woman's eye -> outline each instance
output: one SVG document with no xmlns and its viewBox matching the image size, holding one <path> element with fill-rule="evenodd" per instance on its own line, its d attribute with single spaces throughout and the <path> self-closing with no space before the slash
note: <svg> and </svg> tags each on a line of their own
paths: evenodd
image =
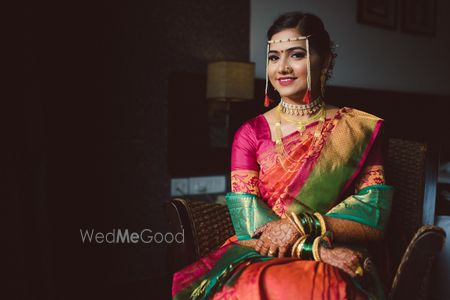
<svg viewBox="0 0 450 300">
<path fill-rule="evenodd" d="M 307 55 L 303 52 L 296 52 L 292 54 L 292 57 L 295 58 L 303 58 Z"/>
<path fill-rule="evenodd" d="M 278 56 L 274 55 L 270 55 L 268 58 L 269 61 L 276 61 L 278 58 Z"/>
</svg>

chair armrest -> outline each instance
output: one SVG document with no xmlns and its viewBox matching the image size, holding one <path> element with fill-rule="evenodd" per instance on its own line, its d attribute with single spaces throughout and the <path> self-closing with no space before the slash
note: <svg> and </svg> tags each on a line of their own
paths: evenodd
<svg viewBox="0 0 450 300">
<path fill-rule="evenodd" d="M 429 285 L 432 268 L 438 254 L 442 248 L 446 235 L 444 230 L 439 227 L 431 225 L 424 225 L 419 228 L 409 244 L 405 252 L 397 269 L 388 298 L 391 299 L 429 299 L 430 289 Z"/>
<path fill-rule="evenodd" d="M 230 237 L 234 235 L 234 231 L 228 209 L 225 205 L 195 200 L 176 198 L 166 202 L 165 206 L 169 222 L 170 230 L 176 232 L 184 231 L 184 244 L 170 245 L 169 249 L 169 261 L 171 271 L 176 271 L 206 255 L 219 247 Z"/>
</svg>

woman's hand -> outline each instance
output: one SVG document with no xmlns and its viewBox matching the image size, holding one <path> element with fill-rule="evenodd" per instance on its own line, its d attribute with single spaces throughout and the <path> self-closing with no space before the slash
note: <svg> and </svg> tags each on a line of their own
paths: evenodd
<svg viewBox="0 0 450 300">
<path fill-rule="evenodd" d="M 294 225 L 286 218 L 279 220 L 270 222 L 255 231 L 255 234 L 262 233 L 261 237 L 259 239 L 256 243 L 255 250 L 259 252 L 261 255 L 265 255 L 282 257 L 286 256 L 286 253 L 294 243 L 300 236 L 300 234 Z"/>
<path fill-rule="evenodd" d="M 361 253 L 357 251 L 348 248 L 342 247 L 327 248 L 323 246 L 320 246 L 319 251 L 320 257 L 323 262 L 339 268 L 348 274 L 352 277 L 359 275 L 363 275 L 362 273 L 358 274 L 355 272 L 360 268 L 359 272 L 363 272 L 362 265 L 362 259 L 363 257 Z"/>
</svg>

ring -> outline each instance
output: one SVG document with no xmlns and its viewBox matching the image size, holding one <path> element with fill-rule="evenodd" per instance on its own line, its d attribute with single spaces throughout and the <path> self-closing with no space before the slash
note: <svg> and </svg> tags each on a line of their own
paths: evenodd
<svg viewBox="0 0 450 300">
<path fill-rule="evenodd" d="M 268 253 L 269 256 L 273 256 L 274 252 L 275 251 L 269 250 Z"/>
<path fill-rule="evenodd" d="M 355 274 L 359 276 L 363 276 L 364 272 L 363 268 L 360 266 L 359 265 L 355 271 Z"/>
</svg>

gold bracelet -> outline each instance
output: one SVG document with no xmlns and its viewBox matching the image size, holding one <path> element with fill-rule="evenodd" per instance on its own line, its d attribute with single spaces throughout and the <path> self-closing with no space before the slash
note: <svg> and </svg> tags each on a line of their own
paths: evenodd
<svg viewBox="0 0 450 300">
<path fill-rule="evenodd" d="M 327 230 L 325 221 L 323 217 L 320 213 L 316 212 L 315 211 L 314 216 L 316 216 L 317 217 L 320 223 L 321 229 L 321 235 L 325 234 L 325 233 Z"/>
<path fill-rule="evenodd" d="M 293 245 L 291 249 L 291 257 L 295 257 L 295 252 L 297 247 L 301 240 L 301 238 L 299 238 Z"/>
<path fill-rule="evenodd" d="M 300 241 L 296 248 L 296 250 L 295 254 L 297 258 L 301 258 L 301 254 L 303 249 L 303 246 L 306 240 L 309 235 L 305 235 L 300 238 Z"/>
<path fill-rule="evenodd" d="M 301 233 L 301 235 L 304 235 L 305 234 L 303 228 L 298 226 L 298 224 L 287 214 L 285 214 L 286 218 L 292 223 L 299 233 Z"/>
<path fill-rule="evenodd" d="M 303 236 L 306 234 L 305 230 L 303 226 L 297 216 L 294 212 L 291 212 L 291 214 L 295 224 L 296 224 Z"/>
<path fill-rule="evenodd" d="M 317 236 L 314 240 L 312 248 L 313 256 L 315 261 L 321 261 L 321 259 L 319 251 L 320 242 L 322 238 L 320 235 L 318 238 Z"/>
</svg>

